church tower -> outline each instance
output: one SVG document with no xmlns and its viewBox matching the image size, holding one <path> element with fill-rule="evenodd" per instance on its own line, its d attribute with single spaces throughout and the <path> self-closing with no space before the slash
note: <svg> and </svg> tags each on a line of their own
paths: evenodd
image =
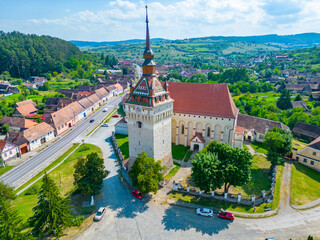
<svg viewBox="0 0 320 240">
<path fill-rule="evenodd" d="M 149 31 L 147 5 L 146 7 L 146 46 L 143 55 L 145 60 L 142 66 L 143 68 L 143 75 L 135 86 L 130 85 L 130 92 L 128 100 L 124 103 L 128 124 L 129 148 L 129 167 L 130 169 L 139 154 L 143 152 L 147 153 L 149 157 L 153 157 L 156 161 L 160 160 L 162 164 L 168 167 L 172 167 L 171 136 L 171 120 L 173 112 L 173 101 L 170 97 L 168 90 L 168 82 L 162 85 L 156 75 L 156 65 L 153 60 L 154 54 L 150 46 L 150 36 Z"/>
</svg>

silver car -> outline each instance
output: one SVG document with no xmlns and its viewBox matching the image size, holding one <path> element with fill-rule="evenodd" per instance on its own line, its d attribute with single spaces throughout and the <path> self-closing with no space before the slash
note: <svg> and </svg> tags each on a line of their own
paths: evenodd
<svg viewBox="0 0 320 240">
<path fill-rule="evenodd" d="M 198 208 L 196 211 L 197 215 L 205 216 L 209 217 L 213 217 L 213 211 L 211 209 L 205 208 Z"/>
<path fill-rule="evenodd" d="M 96 214 L 94 218 L 95 221 L 100 221 L 105 212 L 105 208 L 104 207 L 100 207 Z"/>
</svg>

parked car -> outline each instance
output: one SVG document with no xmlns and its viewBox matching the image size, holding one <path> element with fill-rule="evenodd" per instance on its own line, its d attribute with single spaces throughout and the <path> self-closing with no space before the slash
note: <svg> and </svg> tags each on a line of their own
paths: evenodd
<svg viewBox="0 0 320 240">
<path fill-rule="evenodd" d="M 104 107 L 103 112 L 107 112 L 107 110 L 109 109 L 105 108 Z"/>
<path fill-rule="evenodd" d="M 143 194 L 138 191 L 139 190 L 133 190 L 132 193 L 133 196 L 139 199 L 142 199 L 143 198 Z"/>
<path fill-rule="evenodd" d="M 89 123 L 90 122 L 91 123 L 95 121 L 94 119 L 90 119 Z"/>
<path fill-rule="evenodd" d="M 219 213 L 219 217 L 223 219 L 232 220 L 234 220 L 234 215 L 232 213 L 223 211 L 220 211 Z"/>
<path fill-rule="evenodd" d="M 120 117 L 118 116 L 120 115 L 114 115 L 111 117 L 116 118 Z"/>
<path fill-rule="evenodd" d="M 198 215 L 210 217 L 213 217 L 213 211 L 211 209 L 205 208 L 199 208 L 196 210 L 196 214 Z"/>
<path fill-rule="evenodd" d="M 100 126 L 104 127 L 109 127 L 109 124 L 105 123 Z"/>
<path fill-rule="evenodd" d="M 94 218 L 94 220 L 99 221 L 100 221 L 103 216 L 105 212 L 105 208 L 104 207 L 100 207 L 96 214 Z"/>
</svg>

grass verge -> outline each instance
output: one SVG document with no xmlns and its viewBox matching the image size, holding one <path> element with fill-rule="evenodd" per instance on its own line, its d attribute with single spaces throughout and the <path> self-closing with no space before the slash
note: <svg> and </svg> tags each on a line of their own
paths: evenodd
<svg viewBox="0 0 320 240">
<path fill-rule="evenodd" d="M 95 145 L 87 144 L 82 144 L 79 148 L 74 151 L 61 165 L 48 174 L 54 181 L 57 186 L 60 186 L 60 178 L 61 180 L 61 187 L 59 187 L 60 192 L 62 196 L 66 197 L 71 196 L 71 205 L 73 205 L 73 214 L 76 216 L 83 215 L 82 207 L 83 199 L 82 195 L 78 194 L 74 195 L 75 191 L 73 184 L 74 181 L 73 176 L 74 169 L 74 165 L 79 158 L 84 157 L 93 152 L 97 152 L 101 158 L 102 155 L 101 149 Z M 38 198 L 38 194 L 26 195 L 24 194 L 29 190 L 25 190 L 22 194 L 18 195 L 14 201 L 13 199 L 13 204 L 16 209 L 19 213 L 23 220 L 25 228 L 28 228 L 28 224 L 27 219 L 33 215 L 32 208 L 37 205 Z M 41 179 L 32 185 L 32 188 L 36 188 L 39 189 L 42 183 Z M 64 154 L 70 153 L 72 149 L 70 149 Z"/>
<path fill-rule="evenodd" d="M 118 146 L 119 146 L 122 153 L 123 157 L 124 160 L 128 158 L 129 158 L 129 150 L 128 135 L 116 134 L 115 135 L 117 142 Z"/>
<path fill-rule="evenodd" d="M 164 178 L 166 182 L 170 179 L 177 173 L 180 168 L 180 166 L 175 164 L 175 165 Z"/>
<path fill-rule="evenodd" d="M 113 110 L 113 111 L 104 118 L 102 122 L 104 123 L 108 123 L 110 121 L 111 115 L 113 115 L 115 113 L 116 109 Z M 101 126 L 101 124 L 98 124 L 97 126 L 88 133 L 87 132 L 86 136 L 89 136 L 99 129 Z"/>
<path fill-rule="evenodd" d="M 320 198 L 320 173 L 302 164 L 295 162 L 292 166 L 292 170 L 291 191 L 291 205 L 302 205 L 310 202 Z"/>
<path fill-rule="evenodd" d="M 280 165 L 277 166 L 277 171 L 276 178 L 274 194 L 273 201 L 271 207 L 272 210 L 276 210 L 274 209 L 278 208 L 280 200 L 281 186 L 281 182 L 283 170 L 284 166 Z"/>
<path fill-rule="evenodd" d="M 251 142 L 251 147 L 257 152 L 262 153 L 267 155 L 268 153 L 267 149 L 265 149 L 264 145 L 262 145 L 264 144 L 256 141 L 252 143 Z"/>
<path fill-rule="evenodd" d="M 6 166 L 4 167 L 0 167 L 0 175 L 1 175 L 8 171 L 15 166 Z"/>
<path fill-rule="evenodd" d="M 266 207 L 270 207 L 272 205 L 269 203 L 264 203 L 256 207 L 239 205 L 221 201 L 213 200 L 212 200 L 208 198 L 202 198 L 190 195 L 178 193 L 173 192 L 175 193 L 171 193 L 169 197 L 178 201 L 182 201 L 188 203 L 210 207 L 227 210 L 232 211 L 247 213 L 263 213 L 265 212 L 264 208 Z"/>
<path fill-rule="evenodd" d="M 172 155 L 173 159 L 179 160 L 183 160 L 184 157 L 189 149 L 189 148 L 182 145 L 178 145 L 172 144 Z"/>
</svg>

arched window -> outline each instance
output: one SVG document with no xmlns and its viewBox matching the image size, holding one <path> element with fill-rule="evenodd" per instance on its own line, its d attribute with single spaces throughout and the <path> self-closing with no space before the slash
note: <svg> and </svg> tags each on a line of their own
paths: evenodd
<svg viewBox="0 0 320 240">
<path fill-rule="evenodd" d="M 142 128 L 142 122 L 138 121 L 137 124 L 138 128 Z"/>
<path fill-rule="evenodd" d="M 181 130 L 181 134 L 184 134 L 184 125 L 182 123 Z"/>
<path fill-rule="evenodd" d="M 207 129 L 207 137 L 210 137 L 210 132 L 211 130 L 209 126 Z"/>
</svg>

